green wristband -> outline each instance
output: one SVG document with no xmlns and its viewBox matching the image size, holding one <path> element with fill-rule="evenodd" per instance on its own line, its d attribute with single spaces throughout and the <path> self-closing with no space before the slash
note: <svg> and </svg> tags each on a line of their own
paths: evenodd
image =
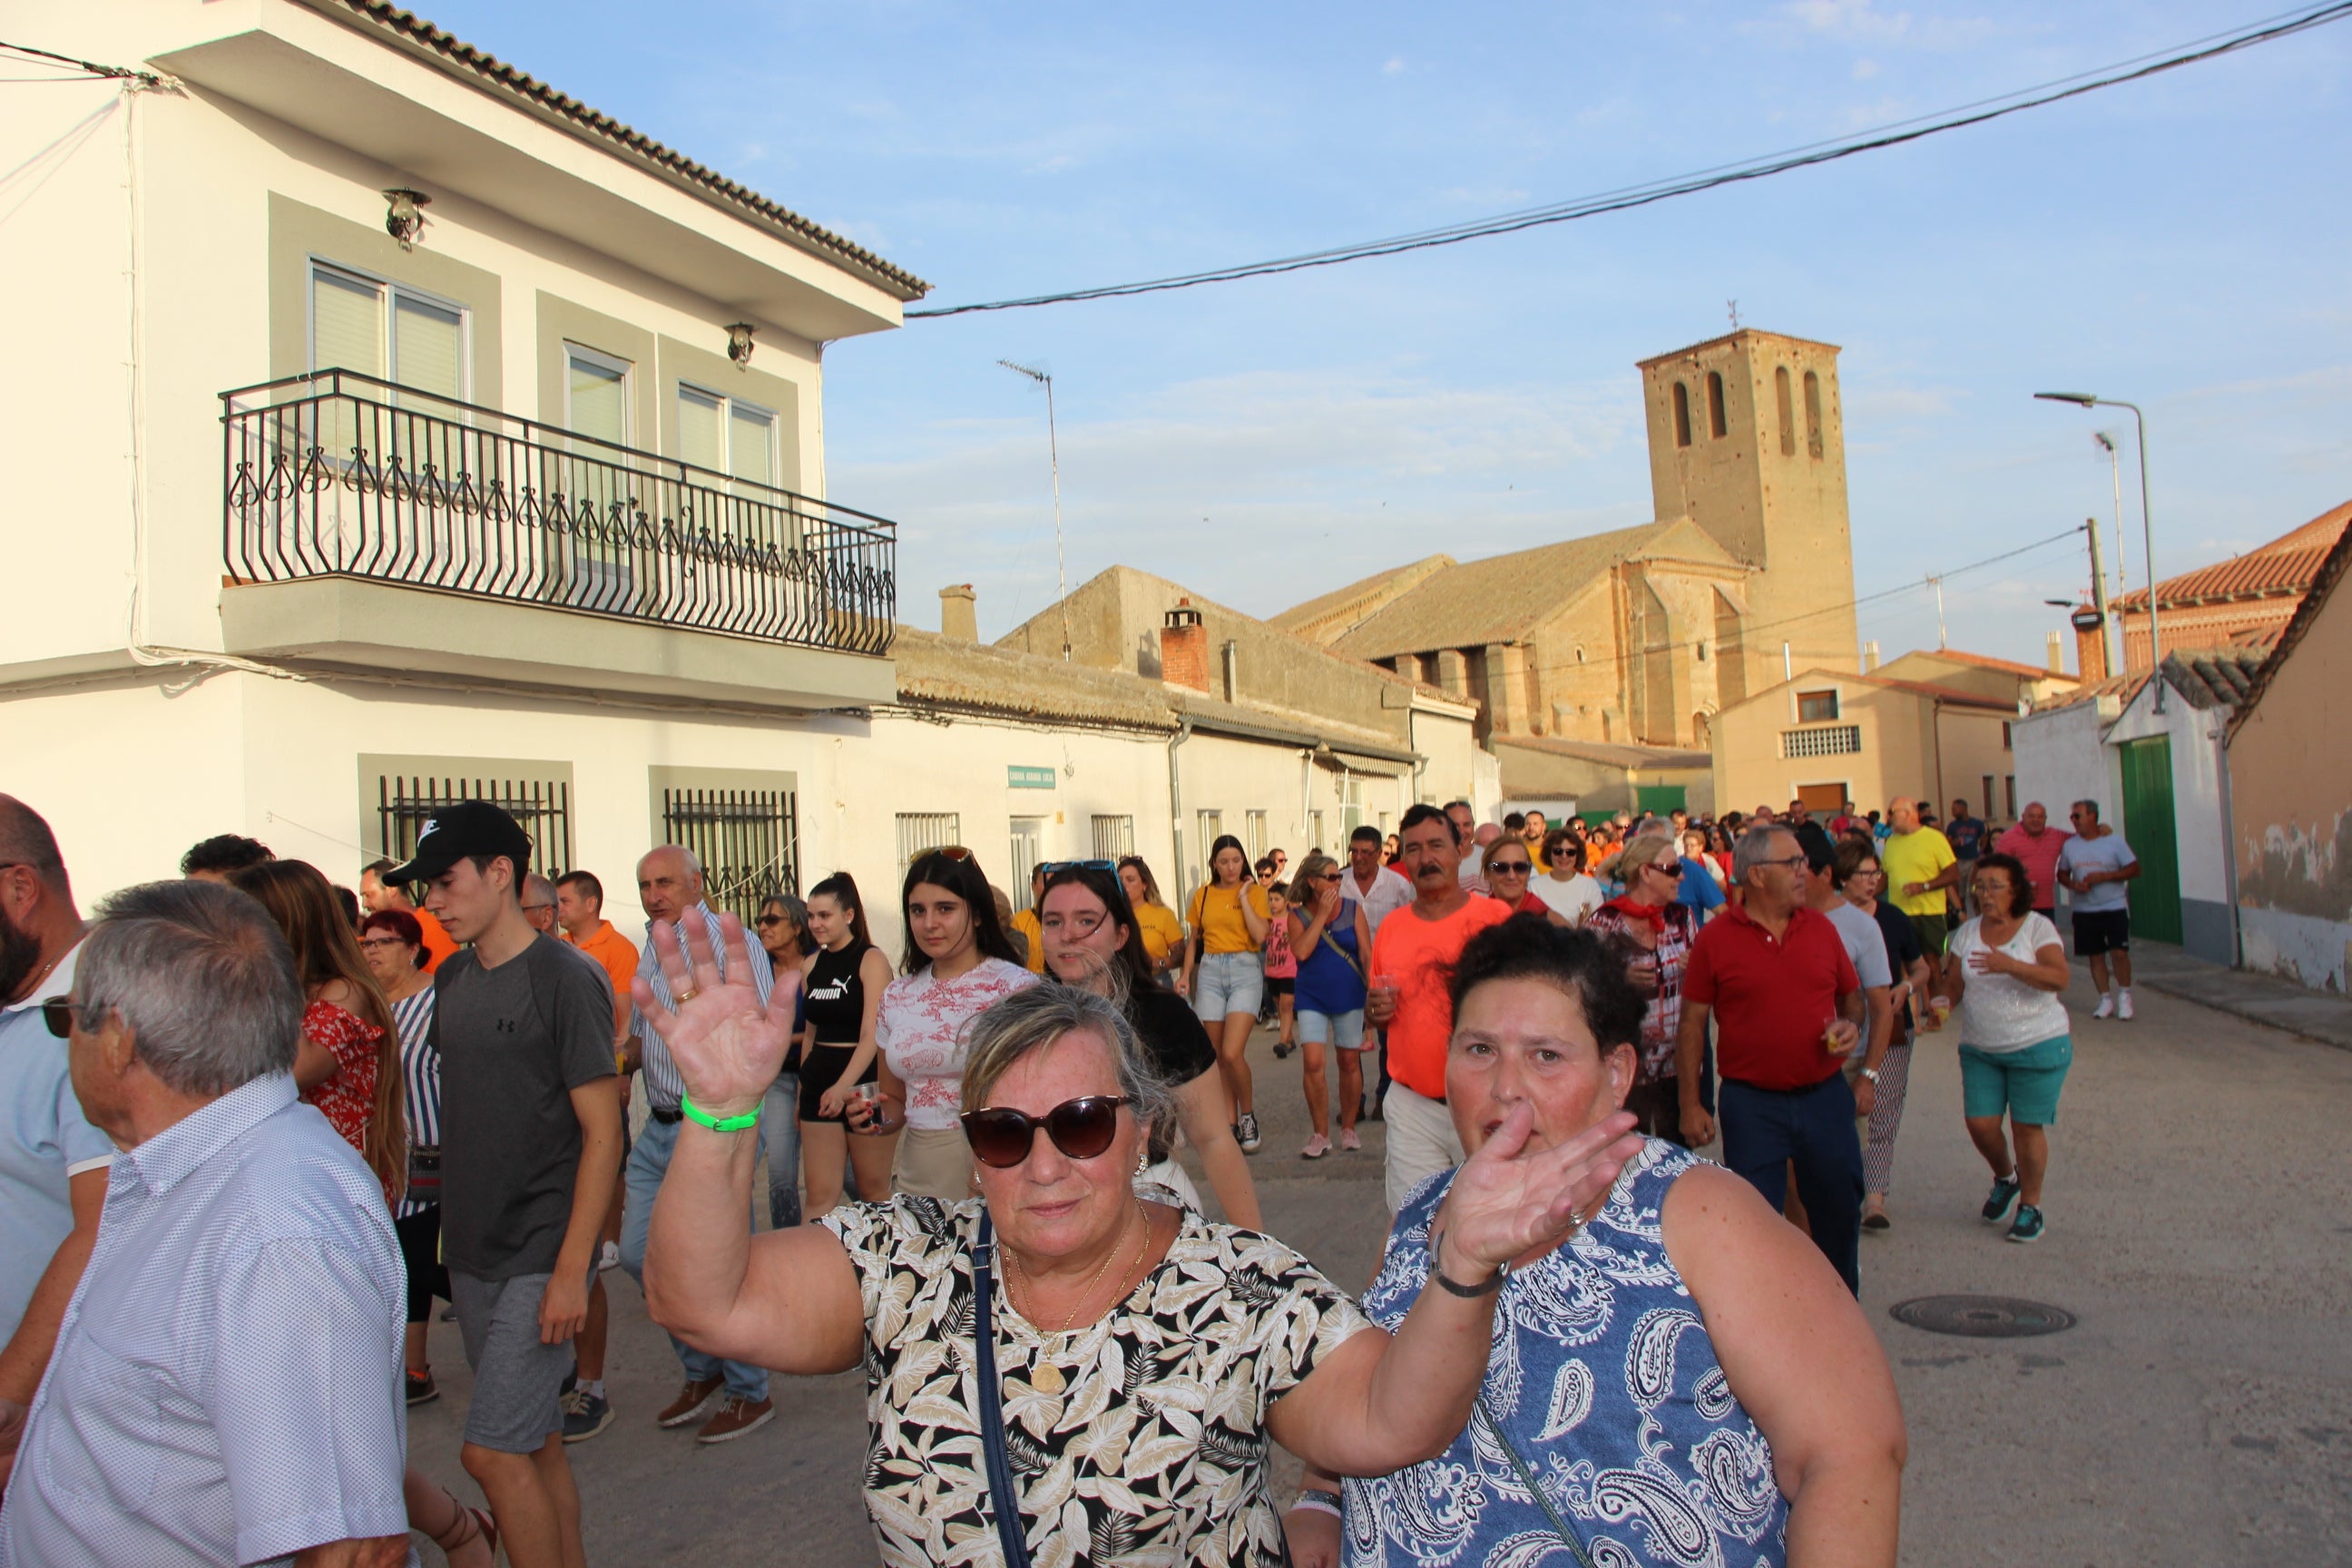
<svg viewBox="0 0 2352 1568">
<path fill-rule="evenodd" d="M 757 1124 L 760 1113 L 755 1110 L 734 1117 L 719 1118 L 695 1105 L 690 1099 L 681 1094 L 680 1110 L 686 1117 L 716 1131 L 730 1132 L 754 1129 Z"/>
</svg>

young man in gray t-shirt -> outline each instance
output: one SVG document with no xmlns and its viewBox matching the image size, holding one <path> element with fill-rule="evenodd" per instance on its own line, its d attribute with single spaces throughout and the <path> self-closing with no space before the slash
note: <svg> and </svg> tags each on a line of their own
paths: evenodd
<svg viewBox="0 0 2352 1568">
<path fill-rule="evenodd" d="M 2139 875 L 2139 862 L 2117 830 L 2100 823 L 2097 803 L 2086 799 L 2075 802 L 2069 815 L 2076 835 L 2063 846 L 2056 863 L 2058 879 L 2070 891 L 2076 953 L 2086 958 L 2100 999 L 2093 1016 L 2096 1018 L 2118 1017 L 2128 1022 L 2134 1016 L 2130 993 L 2129 919 L 2126 883 Z M 2117 989 L 2109 994 L 2109 962 L 2113 963 Z"/>
<path fill-rule="evenodd" d="M 476 1377 L 460 1461 L 484 1489 L 501 1536 L 517 1562 L 583 1562 L 578 1494 L 565 1456 L 560 1388 L 573 1359 L 570 1342 L 582 1328 L 621 1150 L 620 1103 L 612 1090 L 614 996 L 604 971 L 531 927 L 519 899 L 531 843 L 513 818 L 493 804 L 468 800 L 443 810 L 426 824 L 411 863 L 383 874 L 387 883 L 427 882 L 426 907 L 466 949 L 436 970 L 433 1039 L 442 1061 L 442 1243 L 468 1363 Z"/>
</svg>

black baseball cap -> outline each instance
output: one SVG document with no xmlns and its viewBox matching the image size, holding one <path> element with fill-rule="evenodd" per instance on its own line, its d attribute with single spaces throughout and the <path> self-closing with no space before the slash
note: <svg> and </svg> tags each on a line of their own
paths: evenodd
<svg viewBox="0 0 2352 1568">
<path fill-rule="evenodd" d="M 518 887 L 529 866 L 532 841 L 509 813 L 488 801 L 467 800 L 436 809 L 425 824 L 411 860 L 383 873 L 381 879 L 391 884 L 429 881 L 445 873 L 461 858 L 506 856 L 514 867 Z"/>
</svg>

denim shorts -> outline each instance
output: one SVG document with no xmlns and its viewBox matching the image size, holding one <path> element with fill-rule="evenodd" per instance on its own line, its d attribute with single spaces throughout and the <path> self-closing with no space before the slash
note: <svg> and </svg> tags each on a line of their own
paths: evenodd
<svg viewBox="0 0 2352 1568">
<path fill-rule="evenodd" d="M 1963 1043 L 1958 1051 L 1963 1077 L 1964 1115 L 1970 1118 L 1998 1118 L 2006 1110 L 2016 1123 L 2045 1127 L 2054 1123 L 2060 1093 L 2071 1065 L 2071 1037 L 2061 1035 L 2013 1051 L 1993 1052 Z"/>
<path fill-rule="evenodd" d="M 1203 954 L 1197 963 L 1192 999 L 1196 1015 L 1204 1024 L 1214 1026 L 1229 1015 L 1238 1013 L 1255 1016 L 1264 996 L 1263 960 L 1257 952 Z"/>
<path fill-rule="evenodd" d="M 1303 1010 L 1297 1013 L 1297 1034 L 1301 1042 L 1333 1043 L 1339 1049 L 1360 1050 L 1367 1048 L 1362 1008 L 1335 1015 Z"/>
</svg>

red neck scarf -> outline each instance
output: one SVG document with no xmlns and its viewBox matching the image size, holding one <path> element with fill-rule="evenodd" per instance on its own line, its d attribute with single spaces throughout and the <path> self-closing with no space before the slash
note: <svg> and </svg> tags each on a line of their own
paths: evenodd
<svg viewBox="0 0 2352 1568">
<path fill-rule="evenodd" d="M 1620 896 L 1608 901 L 1603 907 L 1617 911 L 1628 919 L 1644 921 L 1652 927 L 1654 932 L 1662 933 L 1666 919 L 1664 904 L 1654 905 L 1636 900 L 1629 894 Z"/>
</svg>

